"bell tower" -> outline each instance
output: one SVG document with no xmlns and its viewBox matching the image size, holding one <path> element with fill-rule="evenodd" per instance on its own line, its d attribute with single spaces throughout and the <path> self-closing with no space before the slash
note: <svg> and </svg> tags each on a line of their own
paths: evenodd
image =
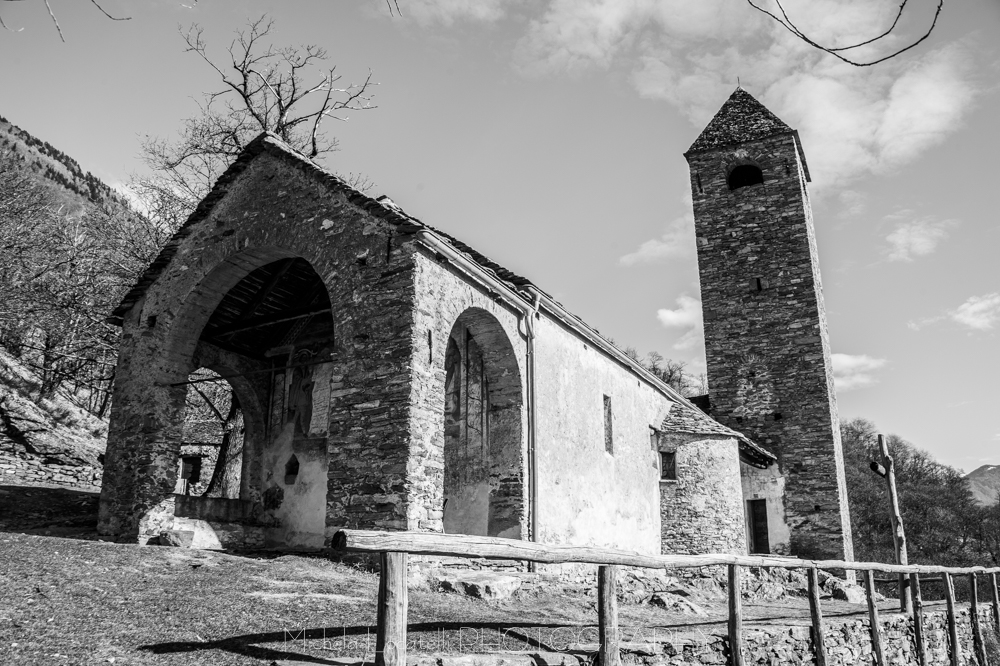
<svg viewBox="0 0 1000 666">
<path fill-rule="evenodd" d="M 744 466 L 743 488 L 748 512 L 748 534 L 760 534 L 757 552 L 779 552 L 804 557 L 853 559 L 839 423 L 813 221 L 807 188 L 810 176 L 798 134 L 744 90 L 738 87 L 685 154 L 690 169 L 705 335 L 710 411 L 716 420 L 743 433 L 778 456 L 778 470 L 764 473 Z M 754 520 L 771 523 L 762 529 Z M 771 478 L 754 478 L 769 473 Z"/>
</svg>

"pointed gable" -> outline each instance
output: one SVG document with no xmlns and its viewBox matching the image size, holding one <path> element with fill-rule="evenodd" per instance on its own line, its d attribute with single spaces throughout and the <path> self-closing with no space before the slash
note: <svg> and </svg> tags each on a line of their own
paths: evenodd
<svg viewBox="0 0 1000 666">
<path fill-rule="evenodd" d="M 701 151 L 760 139 L 778 134 L 793 133 L 793 130 L 746 91 L 738 87 L 720 109 L 689 149 L 688 153 Z"/>
</svg>

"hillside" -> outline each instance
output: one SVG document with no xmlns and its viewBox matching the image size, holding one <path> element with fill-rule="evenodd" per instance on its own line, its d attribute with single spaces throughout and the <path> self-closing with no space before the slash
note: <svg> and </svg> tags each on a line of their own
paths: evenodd
<svg viewBox="0 0 1000 666">
<path fill-rule="evenodd" d="M 1000 493 L 1000 465 L 983 465 L 970 473 L 965 477 L 976 501 L 984 506 L 996 504 Z"/>
<path fill-rule="evenodd" d="M 86 202 L 101 203 L 110 200 L 121 201 L 119 195 L 107 185 L 89 172 L 85 172 L 75 160 L 45 141 L 39 139 L 0 116 L 0 151 L 13 150 L 28 164 L 33 171 L 46 181 L 52 184 L 55 192 L 63 192 L 66 196 L 61 197 L 73 212 L 82 208 Z"/>
<path fill-rule="evenodd" d="M 0 473 L 1 482 L 35 481 L 74 485 L 93 479 L 93 473 L 101 471 L 100 459 L 105 447 L 107 424 L 78 406 L 66 395 L 60 394 L 50 397 L 39 396 L 40 380 L 34 373 L 4 351 L 0 350 Z M 33 478 L 42 473 L 47 478 Z M 67 479 L 55 478 L 57 474 Z"/>
</svg>

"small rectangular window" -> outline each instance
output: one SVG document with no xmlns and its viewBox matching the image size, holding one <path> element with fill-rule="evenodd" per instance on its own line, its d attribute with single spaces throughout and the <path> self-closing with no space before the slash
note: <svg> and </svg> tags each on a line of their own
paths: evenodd
<svg viewBox="0 0 1000 666">
<path fill-rule="evenodd" d="M 610 454 L 614 453 L 613 440 L 611 396 L 603 395 L 604 421 L 604 439 L 606 451 Z"/>
<path fill-rule="evenodd" d="M 672 452 L 660 451 L 660 476 L 661 480 L 677 480 L 676 465 L 676 453 Z"/>
</svg>

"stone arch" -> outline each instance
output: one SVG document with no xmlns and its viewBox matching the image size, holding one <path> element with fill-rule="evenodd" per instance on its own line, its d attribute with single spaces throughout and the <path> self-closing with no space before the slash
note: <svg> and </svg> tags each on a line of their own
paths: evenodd
<svg viewBox="0 0 1000 666">
<path fill-rule="evenodd" d="M 158 417 L 163 426 L 159 433 L 156 454 L 165 473 L 158 483 L 159 491 L 169 493 L 176 485 L 177 458 L 180 454 L 188 374 L 202 366 L 226 377 L 243 407 L 248 437 L 244 444 L 239 499 L 256 503 L 273 488 L 282 489 L 283 501 L 271 508 L 269 532 L 274 532 L 269 545 L 312 548 L 322 546 L 325 526 L 328 460 L 326 415 L 311 408 L 325 388 L 324 405 L 328 404 L 329 379 L 334 351 L 333 318 L 329 287 L 310 260 L 286 248 L 270 246 L 246 249 L 215 264 L 179 301 L 174 316 L 159 315 L 153 325 L 166 327 L 153 379 L 165 399 Z M 289 420 L 286 377 L 299 379 L 298 404 L 308 401 L 308 407 Z M 301 473 L 293 491 L 284 487 L 284 463 L 292 454 L 301 460 Z M 156 532 L 169 517 L 148 520 L 143 532 Z"/>
<path fill-rule="evenodd" d="M 523 401 L 521 377 L 514 347 L 499 321 L 488 311 L 473 307 L 462 312 L 452 326 L 443 361 L 445 374 L 444 419 L 444 501 L 443 520 L 445 532 L 520 538 L 525 511 L 524 500 L 524 468 L 522 460 L 522 421 Z"/>
</svg>

